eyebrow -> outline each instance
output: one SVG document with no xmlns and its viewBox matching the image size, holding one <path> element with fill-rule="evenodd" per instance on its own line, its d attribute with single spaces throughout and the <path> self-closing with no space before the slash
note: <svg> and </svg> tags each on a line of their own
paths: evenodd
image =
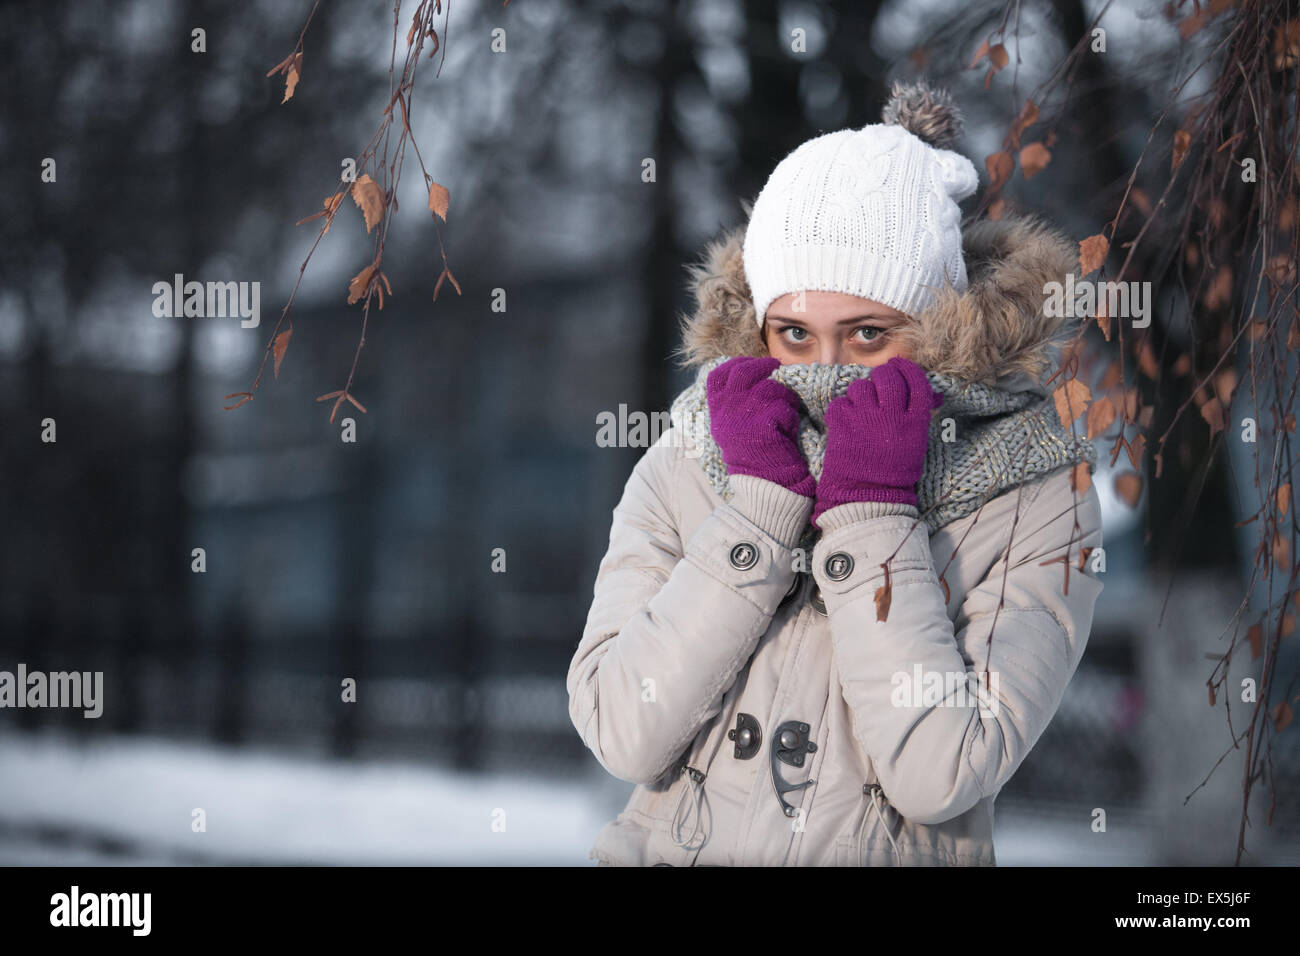
<svg viewBox="0 0 1300 956">
<path fill-rule="evenodd" d="M 861 322 L 867 320 L 900 322 L 906 317 L 871 313 L 853 316 L 838 320 L 834 324 L 838 326 Z M 768 318 L 775 320 L 802 326 L 805 320 L 779 315 L 769 315 Z"/>
</svg>

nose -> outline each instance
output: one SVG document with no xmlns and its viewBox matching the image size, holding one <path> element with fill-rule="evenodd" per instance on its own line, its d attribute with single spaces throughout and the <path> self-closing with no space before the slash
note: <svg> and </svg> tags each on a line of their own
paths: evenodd
<svg viewBox="0 0 1300 956">
<path fill-rule="evenodd" d="M 847 363 L 842 343 L 838 337 L 828 337 L 823 339 L 820 345 L 818 361 L 824 364 L 836 364 Z"/>
</svg>

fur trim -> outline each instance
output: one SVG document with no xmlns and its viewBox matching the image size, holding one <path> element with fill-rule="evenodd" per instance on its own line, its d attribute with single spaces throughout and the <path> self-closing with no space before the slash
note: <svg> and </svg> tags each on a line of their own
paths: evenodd
<svg viewBox="0 0 1300 956">
<path fill-rule="evenodd" d="M 949 91 L 941 89 L 931 89 L 924 80 L 907 83 L 897 80 L 892 85 L 890 98 L 882 110 L 882 123 L 900 126 L 930 145 L 939 148 L 952 148 L 962 134 L 963 118 Z"/>
<path fill-rule="evenodd" d="M 1050 317 L 1043 315 L 1044 285 L 1062 281 L 1077 263 L 1076 243 L 1036 216 L 1027 215 L 973 222 L 963 230 L 963 253 L 970 283 L 963 293 L 946 287 L 931 306 L 891 332 L 921 367 L 965 381 L 1006 387 L 1011 378 L 1021 386 L 1037 384 L 1057 367 L 1062 341 L 1074 330 L 1076 320 L 1069 317 Z M 681 317 L 682 346 L 677 353 L 685 366 L 699 366 L 713 357 L 741 355 L 762 356 L 767 353 L 744 272 L 742 254 L 745 225 L 740 225 L 707 243 L 703 256 L 687 267 L 696 301 L 695 313 Z"/>
</svg>

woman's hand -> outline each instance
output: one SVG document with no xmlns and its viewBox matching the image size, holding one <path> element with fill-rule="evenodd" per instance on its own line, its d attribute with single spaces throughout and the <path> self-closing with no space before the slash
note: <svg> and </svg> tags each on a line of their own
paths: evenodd
<svg viewBox="0 0 1300 956">
<path fill-rule="evenodd" d="M 766 479 L 808 498 L 815 496 L 816 485 L 800 448 L 798 437 L 800 400 L 793 391 L 768 376 L 781 365 L 777 358 L 734 357 L 728 360 L 709 373 L 706 385 L 711 430 L 730 474 L 753 476 Z"/>
<path fill-rule="evenodd" d="M 909 360 L 898 356 L 872 370 L 870 377 L 853 381 L 846 394 L 830 402 L 826 414 L 827 440 L 821 476 L 817 486 L 813 524 L 823 511 L 848 502 L 884 502 L 917 505 L 915 486 L 922 474 L 927 449 L 932 410 L 942 404 L 943 396 L 931 388 L 925 370 Z"/>
</svg>

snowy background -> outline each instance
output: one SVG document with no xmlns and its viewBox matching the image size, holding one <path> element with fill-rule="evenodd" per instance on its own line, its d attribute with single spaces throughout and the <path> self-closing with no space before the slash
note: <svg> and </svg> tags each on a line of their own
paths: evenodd
<svg viewBox="0 0 1300 956">
<path fill-rule="evenodd" d="M 103 740 L 90 747 L 58 735 L 4 736 L 0 738 L 0 863 L 30 865 L 340 864 L 355 865 L 596 865 L 586 857 L 597 830 L 620 809 L 631 789 L 599 772 L 559 780 L 512 774 L 458 774 L 397 762 L 317 760 L 270 751 L 228 750 L 137 738 Z M 1087 813 L 1039 812 L 1032 815 L 999 805 L 996 841 L 1000 865 L 1137 865 L 1155 862 L 1139 817 L 1097 836 L 1089 832 Z M 207 832 L 191 832 L 192 808 L 206 810 Z M 506 810 L 504 832 L 491 831 L 495 808 Z"/>
<path fill-rule="evenodd" d="M 0 735 L 0 865 L 162 865 L 243 864 L 595 866 L 586 854 L 598 829 L 621 809 L 632 789 L 598 770 L 559 779 L 517 774 L 459 774 L 406 762 L 318 759 L 255 748 L 228 749 L 138 737 L 101 739 L 91 746 L 60 734 Z M 1109 806 L 1107 833 L 1092 833 L 1087 806 L 998 799 L 995 840 L 1000 866 L 1140 866 L 1160 863 L 1161 815 L 1137 807 Z M 1297 846 L 1264 841 L 1264 849 L 1251 863 L 1300 866 Z M 191 811 L 198 806 L 206 811 L 206 832 L 191 831 Z M 494 833 L 491 823 L 498 808 L 505 810 L 505 829 Z"/>
</svg>

